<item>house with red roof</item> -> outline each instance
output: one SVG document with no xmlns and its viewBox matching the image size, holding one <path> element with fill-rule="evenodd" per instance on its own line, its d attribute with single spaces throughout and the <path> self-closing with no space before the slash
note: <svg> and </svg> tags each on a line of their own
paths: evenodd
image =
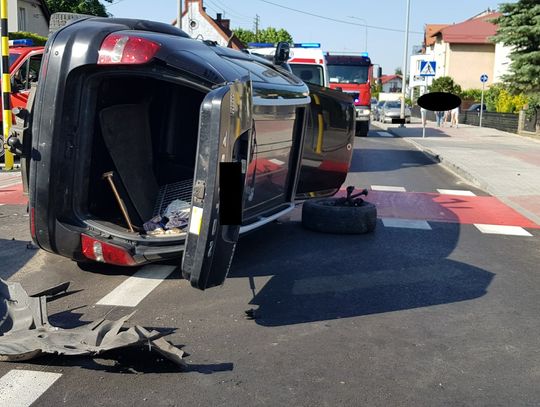
<svg viewBox="0 0 540 407">
<path fill-rule="evenodd" d="M 208 40 L 217 42 L 219 45 L 235 49 L 240 49 L 244 48 L 243 44 L 234 34 L 230 28 L 230 19 L 223 19 L 221 13 L 217 13 L 215 20 L 207 14 L 206 9 L 203 5 L 203 0 L 184 0 L 184 5 L 182 15 L 182 30 L 195 39 Z M 176 25 L 176 18 L 171 24 Z"/>
<path fill-rule="evenodd" d="M 402 76 L 395 74 L 393 75 L 381 75 L 380 81 L 381 79 L 382 92 L 388 93 L 401 92 L 402 88 Z"/>
<path fill-rule="evenodd" d="M 424 40 L 424 50 L 425 58 L 436 62 L 436 77 L 445 76 L 450 76 L 464 89 L 481 88 L 480 75 L 487 74 L 489 78 L 487 85 L 499 81 L 501 76 L 507 71 L 509 64 L 508 54 L 510 49 L 500 44 L 495 43 L 490 39 L 496 34 L 497 26 L 491 21 L 501 14 L 497 12 L 488 10 L 462 22 L 454 24 L 426 24 Z M 411 64 L 411 72 L 416 68 Z"/>
</svg>

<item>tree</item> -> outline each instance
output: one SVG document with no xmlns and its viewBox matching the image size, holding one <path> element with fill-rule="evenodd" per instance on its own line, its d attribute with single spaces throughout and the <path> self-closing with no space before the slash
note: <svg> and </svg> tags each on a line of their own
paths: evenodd
<svg viewBox="0 0 540 407">
<path fill-rule="evenodd" d="M 293 39 L 291 35 L 284 29 L 277 29 L 273 27 L 268 27 L 259 31 L 257 36 L 253 31 L 247 30 L 241 28 L 233 29 L 234 33 L 246 47 L 248 42 L 266 42 L 275 44 L 275 43 L 283 41 L 290 43 L 292 43 Z"/>
<path fill-rule="evenodd" d="M 109 15 L 106 10 L 106 6 L 98 0 L 46 0 L 46 3 L 51 13 L 61 12 L 65 12 L 85 14 L 97 16 L 108 17 Z M 114 0 L 103 0 L 108 3 L 112 3 Z"/>
<path fill-rule="evenodd" d="M 444 76 L 434 79 L 429 89 L 430 92 L 445 92 L 452 93 L 456 95 L 460 96 L 462 92 L 461 86 L 458 84 L 456 84 L 452 78 L 448 76 Z"/>
<path fill-rule="evenodd" d="M 503 76 L 503 80 L 514 95 L 523 92 L 535 105 L 540 106 L 540 32 L 539 28 L 540 14 L 540 3 L 536 0 L 518 0 L 517 2 L 500 4 L 499 11 L 503 14 L 495 19 L 494 23 L 498 24 L 498 32 L 491 40 L 502 43 L 507 46 L 512 47 L 509 57 L 511 61 L 508 74 Z"/>
<path fill-rule="evenodd" d="M 236 28 L 238 29 L 233 29 L 233 31 L 236 36 L 246 47 L 249 42 L 255 42 L 255 35 L 256 34 L 251 31 L 240 28 Z"/>
<path fill-rule="evenodd" d="M 397 67 L 395 70 L 395 75 L 400 75 L 400 76 L 402 75 L 402 71 L 401 67 Z"/>
</svg>

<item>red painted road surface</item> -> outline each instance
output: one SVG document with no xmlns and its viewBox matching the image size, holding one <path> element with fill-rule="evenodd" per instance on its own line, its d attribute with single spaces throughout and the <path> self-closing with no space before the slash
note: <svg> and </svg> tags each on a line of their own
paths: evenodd
<svg viewBox="0 0 540 407">
<path fill-rule="evenodd" d="M 0 204 L 17 205 L 26 205 L 28 200 L 27 196 L 23 194 L 23 190 L 22 183 L 18 184 L 0 188 Z"/>
<path fill-rule="evenodd" d="M 516 226 L 540 229 L 540 225 L 523 216 L 494 197 L 488 196 L 469 196 L 447 195 L 431 193 L 370 191 L 366 200 L 373 203 L 377 206 L 378 217 L 386 218 L 412 219 L 465 224 L 487 224 Z M 27 205 L 27 198 L 22 191 L 22 183 L 11 186 L 0 188 L 0 204 L 19 205 Z M 347 193 L 342 190 L 337 194 L 344 197 Z"/>
<path fill-rule="evenodd" d="M 422 220 L 466 224 L 487 224 L 517 226 L 528 228 L 540 228 L 537 224 L 506 205 L 493 196 L 469 196 L 447 195 L 432 193 L 370 191 L 366 200 L 373 203 L 377 206 L 378 217 Z M 340 191 L 339 195 L 346 195 L 345 191 Z"/>
</svg>

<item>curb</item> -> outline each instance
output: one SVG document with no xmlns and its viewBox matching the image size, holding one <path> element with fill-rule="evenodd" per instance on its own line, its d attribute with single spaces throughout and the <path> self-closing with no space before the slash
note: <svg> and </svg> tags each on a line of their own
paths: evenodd
<svg viewBox="0 0 540 407">
<path fill-rule="evenodd" d="M 434 152 L 430 149 L 418 143 L 410 138 L 400 136 L 396 131 L 388 127 L 387 131 L 393 135 L 406 141 L 414 146 L 418 150 L 422 152 L 435 162 L 442 164 L 446 169 L 463 179 L 473 184 L 477 187 L 486 191 L 490 192 L 489 184 L 479 179 L 463 168 L 448 160 L 444 157 Z"/>
</svg>

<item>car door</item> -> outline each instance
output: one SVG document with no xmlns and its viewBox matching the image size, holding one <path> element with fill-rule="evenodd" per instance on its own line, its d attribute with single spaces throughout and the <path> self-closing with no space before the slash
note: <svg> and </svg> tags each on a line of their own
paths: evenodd
<svg viewBox="0 0 540 407">
<path fill-rule="evenodd" d="M 352 98 L 346 93 L 308 83 L 311 100 L 304 142 L 300 173 L 296 196 L 297 199 L 304 199 L 310 197 L 319 197 L 332 195 L 341 187 L 347 175 L 352 155 L 355 127 L 355 112 Z"/>
<path fill-rule="evenodd" d="M 182 275 L 190 281 L 191 285 L 202 290 L 222 284 L 226 278 L 232 261 L 242 219 L 245 177 L 252 136 L 252 85 L 248 77 L 242 79 L 213 90 L 205 98 L 200 109 L 200 123 L 190 219 L 182 264 Z"/>
</svg>

